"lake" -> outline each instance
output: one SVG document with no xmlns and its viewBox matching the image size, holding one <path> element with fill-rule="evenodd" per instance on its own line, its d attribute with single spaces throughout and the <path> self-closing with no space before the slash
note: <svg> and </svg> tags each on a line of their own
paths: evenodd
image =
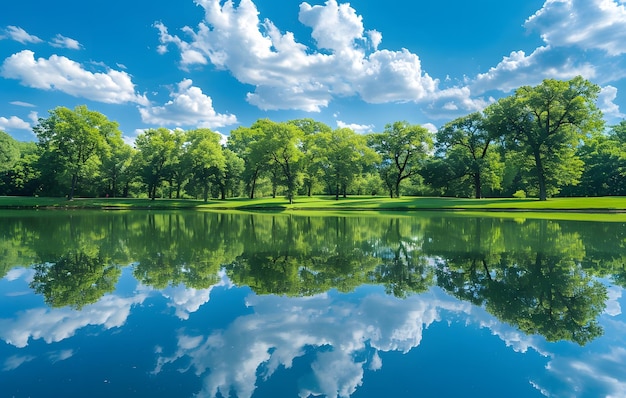
<svg viewBox="0 0 626 398">
<path fill-rule="evenodd" d="M 480 217 L 454 213 L 375 214 L 351 213 L 342 218 L 291 214 L 238 214 L 205 212 L 1 211 L 0 216 L 0 392 L 1 397 L 310 397 L 626 397 L 626 318 L 622 310 L 626 302 L 626 224 L 622 222 L 592 222 L 539 219 Z"/>
</svg>

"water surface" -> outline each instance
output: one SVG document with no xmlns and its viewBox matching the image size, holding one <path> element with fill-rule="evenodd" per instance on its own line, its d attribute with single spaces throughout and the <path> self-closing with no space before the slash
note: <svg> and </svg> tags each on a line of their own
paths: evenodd
<svg viewBox="0 0 626 398">
<path fill-rule="evenodd" d="M 394 216 L 313 217 L 282 214 L 237 214 L 185 212 L 113 212 L 22 211 L 0 213 L 0 384 L 3 397 L 194 397 L 382 397 L 506 396 L 511 397 L 626 397 L 626 318 L 622 313 L 626 280 L 626 227 L 624 223 L 484 218 L 443 213 Z"/>
</svg>

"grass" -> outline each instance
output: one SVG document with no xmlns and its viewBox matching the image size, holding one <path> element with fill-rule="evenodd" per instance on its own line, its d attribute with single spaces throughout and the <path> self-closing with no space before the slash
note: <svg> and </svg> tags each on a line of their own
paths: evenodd
<svg viewBox="0 0 626 398">
<path fill-rule="evenodd" d="M 391 199 L 386 197 L 354 196 L 337 200 L 333 197 L 321 196 L 297 197 L 292 205 L 284 198 L 267 198 L 253 199 L 239 198 L 224 200 L 210 200 L 206 203 L 200 200 L 186 199 L 159 199 L 155 200 L 124 198 L 78 198 L 70 202 L 62 198 L 14 197 L 0 197 L 0 209 L 143 209 L 250 210 L 316 210 L 333 211 L 356 210 L 391 211 L 440 210 L 505 211 L 533 211 L 598 212 L 603 213 L 626 212 L 626 197 L 562 198 L 552 198 L 546 201 L 540 201 L 536 199 L 512 199 L 508 198 L 472 199 L 421 197 L 406 197 Z"/>
<path fill-rule="evenodd" d="M 80 209 L 103 210 L 189 210 L 243 212 L 266 212 L 329 216 L 346 215 L 382 215 L 405 216 L 445 211 L 453 213 L 458 216 L 486 216 L 519 220 L 528 219 L 539 219 L 626 222 L 626 197 L 562 198 L 552 198 L 548 200 L 500 198 L 480 199 L 421 197 L 406 197 L 391 199 L 386 197 L 354 196 L 337 200 L 327 196 L 316 196 L 312 197 L 297 197 L 292 205 L 284 198 L 261 198 L 257 199 L 237 198 L 225 200 L 211 200 L 206 203 L 200 200 L 186 199 L 159 199 L 155 200 L 130 198 L 78 198 L 72 201 L 61 198 L 13 197 L 0 197 L 0 215 L 11 209 L 50 209 L 69 210 Z"/>
</svg>

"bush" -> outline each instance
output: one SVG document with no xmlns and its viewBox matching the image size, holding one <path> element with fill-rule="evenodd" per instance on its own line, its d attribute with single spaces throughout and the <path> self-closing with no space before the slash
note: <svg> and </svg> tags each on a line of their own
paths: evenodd
<svg viewBox="0 0 626 398">
<path fill-rule="evenodd" d="M 526 198 L 526 192 L 523 190 L 517 190 L 512 196 L 515 198 Z"/>
</svg>

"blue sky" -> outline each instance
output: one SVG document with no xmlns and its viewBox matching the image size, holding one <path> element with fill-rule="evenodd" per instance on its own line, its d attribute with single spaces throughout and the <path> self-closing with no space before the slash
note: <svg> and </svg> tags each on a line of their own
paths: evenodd
<svg viewBox="0 0 626 398">
<path fill-rule="evenodd" d="M 226 135 L 237 126 L 248 126 L 261 117 L 279 121 L 309 117 L 334 127 L 351 127 L 359 132 L 382 131 L 387 123 L 402 120 L 436 129 L 451 119 L 478 110 L 522 85 L 536 85 L 546 78 L 569 79 L 579 74 L 603 87 L 598 103 L 610 125 L 626 118 L 626 0 L 542 0 L 354 1 L 225 0 L 110 0 L 106 2 L 21 0 L 0 6 L 0 128 L 20 140 L 36 140 L 31 126 L 56 106 L 73 107 L 84 104 L 118 122 L 128 143 L 143 129 L 158 127 L 191 129 L 205 126 Z"/>
</svg>

